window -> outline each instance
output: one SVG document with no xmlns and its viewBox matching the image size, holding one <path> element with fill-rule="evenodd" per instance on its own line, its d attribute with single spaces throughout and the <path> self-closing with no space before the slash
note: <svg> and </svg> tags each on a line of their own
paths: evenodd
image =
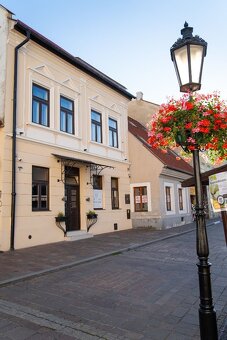
<svg viewBox="0 0 227 340">
<path fill-rule="evenodd" d="M 49 126 L 49 90 L 35 84 L 33 84 L 32 91 L 32 122 L 41 125 L 45 126 Z"/>
<path fill-rule="evenodd" d="M 118 178 L 111 178 L 111 197 L 112 205 L 112 209 L 119 209 L 119 199 L 118 182 Z"/>
<path fill-rule="evenodd" d="M 166 186 L 165 188 L 166 198 L 166 209 L 167 211 L 171 211 L 171 188 L 170 186 Z"/>
<path fill-rule="evenodd" d="M 74 134 L 74 105 L 73 101 L 61 96 L 60 99 L 60 130 L 67 133 Z"/>
<path fill-rule="evenodd" d="M 183 203 L 183 189 L 182 188 L 178 188 L 178 192 L 179 206 L 179 210 L 184 210 Z"/>
<path fill-rule="evenodd" d="M 103 199 L 102 182 L 102 176 L 98 175 L 93 175 L 93 205 L 94 209 L 102 209 L 103 207 Z"/>
<path fill-rule="evenodd" d="M 102 143 L 102 127 L 101 114 L 97 112 L 92 110 L 91 113 L 91 137 L 92 141 L 99 142 L 97 143 Z"/>
<path fill-rule="evenodd" d="M 148 202 L 147 191 L 147 187 L 145 186 L 141 187 L 134 187 L 134 211 L 137 212 L 148 211 Z"/>
<path fill-rule="evenodd" d="M 32 169 L 32 210 L 35 211 L 48 210 L 49 206 L 49 169 L 46 168 L 33 166 Z"/>
<path fill-rule="evenodd" d="M 93 189 L 102 190 L 102 176 L 98 175 L 93 175 Z"/>
<path fill-rule="evenodd" d="M 113 147 L 118 148 L 118 136 L 117 125 L 117 121 L 111 118 L 109 118 L 109 146 Z"/>
</svg>

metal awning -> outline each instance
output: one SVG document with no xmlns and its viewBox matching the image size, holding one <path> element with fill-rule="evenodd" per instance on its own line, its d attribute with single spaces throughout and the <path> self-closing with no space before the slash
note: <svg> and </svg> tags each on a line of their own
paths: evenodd
<svg viewBox="0 0 227 340">
<path fill-rule="evenodd" d="M 97 163 L 87 160 L 80 159 L 72 157 L 60 155 L 58 154 L 51 154 L 56 157 L 58 162 L 61 162 L 61 178 L 59 181 L 65 182 L 65 175 L 67 175 L 66 169 L 65 168 L 66 166 L 70 169 L 75 166 L 78 165 L 83 165 L 90 168 L 90 183 L 86 183 L 93 185 L 93 180 L 92 182 L 93 175 L 100 175 L 100 174 L 103 170 L 107 168 L 111 168 L 114 169 L 114 167 Z"/>
<path fill-rule="evenodd" d="M 213 175 L 214 174 L 227 171 L 227 164 L 226 164 L 222 166 L 217 168 L 212 169 L 201 174 L 201 178 L 203 186 L 204 185 L 209 185 L 209 176 Z M 195 180 L 194 176 L 193 176 L 182 182 L 182 187 L 188 187 L 195 186 Z"/>
</svg>

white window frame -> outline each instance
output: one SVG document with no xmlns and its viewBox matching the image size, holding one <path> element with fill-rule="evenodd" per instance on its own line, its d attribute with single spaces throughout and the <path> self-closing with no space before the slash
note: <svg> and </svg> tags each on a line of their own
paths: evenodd
<svg viewBox="0 0 227 340">
<path fill-rule="evenodd" d="M 177 192 L 178 206 L 179 212 L 180 214 L 184 214 L 187 213 L 188 209 L 187 199 L 186 194 L 186 188 L 183 188 L 179 183 L 177 186 Z M 179 201 L 179 196 L 178 189 L 182 189 L 183 206 L 183 210 L 180 210 Z"/>
<path fill-rule="evenodd" d="M 165 211 L 166 215 L 171 215 L 175 214 L 175 196 L 174 183 L 168 182 L 164 182 L 164 197 Z M 169 211 L 167 210 L 166 203 L 166 187 L 170 187 L 170 192 L 171 206 L 171 210 Z"/>
<path fill-rule="evenodd" d="M 144 214 L 152 211 L 151 198 L 151 183 L 149 182 L 141 182 L 137 183 L 134 183 L 130 184 L 130 193 L 131 211 L 134 212 L 135 212 L 134 191 L 134 188 L 137 187 L 147 187 L 147 191 L 148 207 L 148 211 L 144 212 L 137 212 L 135 213 L 139 214 L 143 213 Z"/>
</svg>

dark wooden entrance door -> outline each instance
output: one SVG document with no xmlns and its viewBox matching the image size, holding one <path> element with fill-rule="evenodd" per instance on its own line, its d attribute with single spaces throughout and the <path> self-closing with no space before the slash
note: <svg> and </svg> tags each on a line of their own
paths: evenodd
<svg viewBox="0 0 227 340">
<path fill-rule="evenodd" d="M 65 166 L 65 199 L 66 197 L 65 204 L 66 226 L 66 230 L 69 231 L 73 231 L 80 230 L 80 194 L 79 173 L 79 168 Z"/>
<path fill-rule="evenodd" d="M 66 229 L 67 231 L 71 231 L 80 230 L 80 203 L 79 190 L 79 186 L 77 185 L 66 184 L 65 187 L 65 194 L 66 198 L 65 207 L 65 211 L 67 219 L 66 224 Z"/>
</svg>

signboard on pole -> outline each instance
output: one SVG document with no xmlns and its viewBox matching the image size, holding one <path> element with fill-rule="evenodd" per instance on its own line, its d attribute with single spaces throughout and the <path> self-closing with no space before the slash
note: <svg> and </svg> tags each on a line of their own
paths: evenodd
<svg viewBox="0 0 227 340">
<path fill-rule="evenodd" d="M 213 175 L 209 176 L 209 191 L 211 203 L 214 212 L 216 212 L 227 211 L 227 172 L 223 172 L 221 173 L 217 173 Z"/>
</svg>

